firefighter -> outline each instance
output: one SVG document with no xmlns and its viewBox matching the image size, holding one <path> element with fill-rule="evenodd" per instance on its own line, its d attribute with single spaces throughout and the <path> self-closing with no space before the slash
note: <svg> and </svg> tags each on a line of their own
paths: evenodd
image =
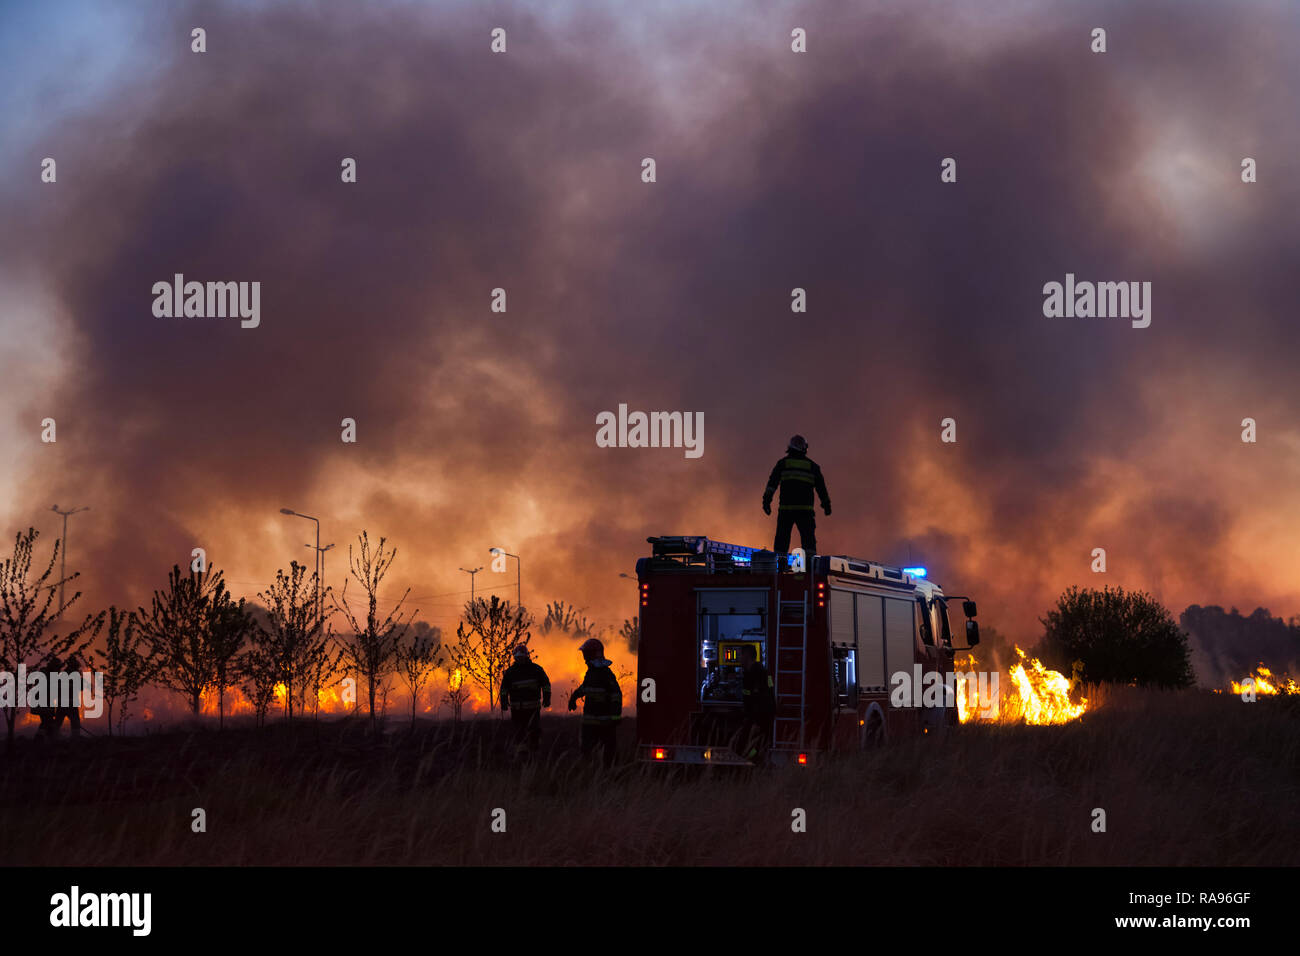
<svg viewBox="0 0 1300 956">
<path fill-rule="evenodd" d="M 772 726 L 775 713 L 775 700 L 772 679 L 760 662 L 754 645 L 747 643 L 741 647 L 740 653 L 743 673 L 743 706 L 744 720 L 739 735 L 742 756 L 751 760 L 760 758 L 770 744 Z"/>
<path fill-rule="evenodd" d="M 69 720 L 71 739 L 77 739 L 81 733 L 81 719 L 79 697 L 77 701 L 68 700 L 61 702 L 53 712 L 53 736 L 59 736 L 65 717 Z M 68 658 L 63 667 L 63 672 L 76 677 L 66 685 L 71 693 L 81 687 L 80 665 L 75 654 Z"/>
<path fill-rule="evenodd" d="M 802 549 L 809 560 L 816 552 L 814 509 L 814 491 L 819 499 L 825 515 L 831 515 L 831 504 L 822 473 L 818 465 L 807 457 L 808 443 L 800 434 L 790 438 L 786 455 L 775 464 L 763 495 L 763 511 L 770 516 L 772 499 L 779 486 L 780 498 L 774 548 L 782 569 L 786 568 L 792 527 L 798 526 Z"/>
<path fill-rule="evenodd" d="M 534 754 L 538 751 L 540 742 L 540 709 L 551 707 L 551 686 L 545 670 L 531 659 L 527 647 L 521 644 L 513 649 L 514 662 L 503 674 L 500 696 L 500 704 L 503 711 L 510 710 L 514 727 L 514 741 L 517 749 L 526 745 L 529 752 Z"/>
<path fill-rule="evenodd" d="M 55 674 L 61 669 L 61 662 L 57 656 L 51 658 L 47 665 L 40 670 L 46 682 L 45 707 L 29 707 L 29 713 L 38 718 L 40 722 L 35 736 L 36 740 L 44 740 L 57 735 L 54 721 L 58 708 L 53 705 L 52 695 L 55 687 Z M 61 728 L 62 719 L 58 723 Z"/>
<path fill-rule="evenodd" d="M 589 756 L 597 745 L 602 746 L 604 766 L 610 767 L 615 760 L 618 725 L 622 715 L 622 692 L 617 680 L 610 669 L 612 662 L 604 657 L 603 642 L 591 637 L 579 648 L 588 667 L 582 683 L 571 695 L 568 706 L 570 711 L 576 710 L 578 698 L 585 700 L 581 736 L 581 749 L 584 756 Z"/>
</svg>

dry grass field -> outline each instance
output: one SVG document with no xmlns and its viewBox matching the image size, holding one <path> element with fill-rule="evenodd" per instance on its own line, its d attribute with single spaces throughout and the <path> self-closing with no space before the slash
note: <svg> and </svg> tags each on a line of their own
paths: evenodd
<svg viewBox="0 0 1300 956">
<path fill-rule="evenodd" d="M 0 864 L 9 865 L 927 865 L 1294 865 L 1300 862 L 1300 844 L 1290 837 L 1300 793 L 1300 698 L 1243 702 L 1231 695 L 1122 689 L 1092 691 L 1098 707 L 1080 720 L 1064 726 L 960 726 L 941 738 L 893 741 L 878 751 L 832 759 L 813 767 L 681 772 L 632 764 L 633 721 L 622 723 L 623 761 L 609 773 L 584 766 L 575 750 L 578 723 L 568 716 L 546 716 L 541 761 L 515 764 L 508 748 L 509 724 L 491 719 L 430 723 L 368 739 L 363 722 L 346 719 L 252 728 L 178 730 L 140 737 L 62 741 L 43 747 L 27 737 L 0 766 Z M 207 832 L 191 832 L 192 809 L 206 810 Z M 791 832 L 792 811 L 806 811 L 806 833 Z M 1092 832 L 1093 808 L 1106 811 L 1106 832 Z M 505 810 L 506 833 L 492 832 L 492 814 Z"/>
</svg>

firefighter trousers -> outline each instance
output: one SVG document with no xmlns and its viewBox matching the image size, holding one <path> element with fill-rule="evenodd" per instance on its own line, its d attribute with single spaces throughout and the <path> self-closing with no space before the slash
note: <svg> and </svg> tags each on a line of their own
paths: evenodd
<svg viewBox="0 0 1300 956">
<path fill-rule="evenodd" d="M 605 767 L 611 767 L 615 761 L 616 751 L 618 721 L 606 721 L 597 723 L 583 723 L 581 730 L 581 751 L 584 757 L 588 757 L 599 744 L 603 750 L 603 762 Z"/>
<path fill-rule="evenodd" d="M 737 738 L 737 743 L 733 748 L 741 757 L 761 762 L 771 744 L 774 713 L 753 713 L 746 714 Z"/>
<path fill-rule="evenodd" d="M 526 745 L 530 752 L 535 752 L 539 749 L 540 739 L 540 707 L 526 708 L 512 705 L 511 714 L 514 732 L 514 742 L 517 748 Z"/>
<path fill-rule="evenodd" d="M 810 510 L 778 510 L 774 550 L 785 566 L 785 555 L 788 555 L 792 528 L 797 526 L 800 536 L 800 544 L 807 557 L 816 553 L 815 527 L 814 512 Z"/>
</svg>

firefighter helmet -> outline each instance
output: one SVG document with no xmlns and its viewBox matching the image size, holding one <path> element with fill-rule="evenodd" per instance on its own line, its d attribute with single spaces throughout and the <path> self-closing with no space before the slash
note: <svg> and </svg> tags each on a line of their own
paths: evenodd
<svg viewBox="0 0 1300 956">
<path fill-rule="evenodd" d="M 529 650 L 524 644 L 518 644 L 513 649 L 513 657 L 518 660 L 527 659 L 529 656 Z"/>
<path fill-rule="evenodd" d="M 590 638 L 580 646 L 579 650 L 587 660 L 596 659 L 603 659 L 604 655 L 603 643 L 599 640 L 595 638 Z"/>
<path fill-rule="evenodd" d="M 808 443 L 804 437 L 796 434 L 790 440 L 788 446 L 788 450 L 794 451 L 800 453 L 806 453 L 808 449 Z"/>
</svg>

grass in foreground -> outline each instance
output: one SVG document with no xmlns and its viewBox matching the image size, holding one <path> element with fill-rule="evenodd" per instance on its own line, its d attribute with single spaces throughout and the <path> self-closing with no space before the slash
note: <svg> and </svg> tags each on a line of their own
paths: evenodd
<svg viewBox="0 0 1300 956">
<path fill-rule="evenodd" d="M 520 766 L 509 759 L 509 724 L 493 720 L 426 724 L 372 741 L 354 720 L 81 741 L 42 748 L 29 739 L 0 764 L 0 863 L 7 865 L 356 865 L 360 864 L 523 865 L 1296 865 L 1300 846 L 1285 833 L 1300 794 L 1300 713 L 1292 700 L 1263 700 L 1251 705 L 1225 695 L 1119 689 L 1106 693 L 1099 711 L 1061 727 L 964 726 L 939 739 L 906 740 L 808 768 L 674 772 L 624 763 L 610 773 L 597 772 L 578 761 L 576 719 L 547 715 L 541 762 Z M 206 809 L 207 833 L 191 832 L 192 809 Z M 507 833 L 491 832 L 493 809 L 506 810 Z M 806 810 L 807 833 L 791 832 L 793 809 Z M 1091 831 L 1094 807 L 1106 810 L 1107 832 Z M 631 760 L 632 721 L 624 721 L 620 737 Z"/>
</svg>

